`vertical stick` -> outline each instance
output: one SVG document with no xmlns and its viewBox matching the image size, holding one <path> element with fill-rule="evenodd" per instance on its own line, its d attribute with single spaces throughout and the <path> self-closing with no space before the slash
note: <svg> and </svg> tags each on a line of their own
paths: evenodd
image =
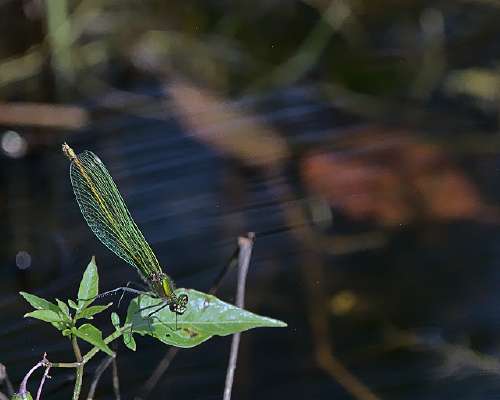
<svg viewBox="0 0 500 400">
<path fill-rule="evenodd" d="M 238 241 L 240 249 L 238 265 L 239 264 L 237 289 L 236 304 L 238 307 L 243 308 L 244 304 L 246 280 L 250 261 L 253 247 L 254 237 L 255 237 L 253 233 L 249 233 L 248 238 L 240 237 Z M 226 377 L 223 400 L 230 400 L 234 378 L 241 333 L 237 333 L 233 335 L 231 347 L 229 363 Z"/>
<path fill-rule="evenodd" d="M 112 364 L 112 376 L 113 388 L 115 395 L 115 400 L 120 400 L 119 378 L 118 373 L 118 369 L 116 357 L 113 357 Z"/>
<path fill-rule="evenodd" d="M 89 392 L 87 396 L 87 400 L 93 400 L 93 399 L 95 395 L 95 391 L 102 375 L 111 363 L 115 357 L 109 356 L 105 358 L 104 358 L 96 369 L 94 377 L 92 382 L 90 386 Z"/>
<path fill-rule="evenodd" d="M 42 378 L 37 392 L 36 399 L 36 400 L 40 400 L 43 387 L 46 380 L 46 378 L 50 378 L 49 374 L 48 376 L 51 367 L 50 362 L 49 364 L 47 360 L 46 368 L 44 374 Z M 44 360 L 46 360 L 45 355 L 44 356 Z"/>
</svg>

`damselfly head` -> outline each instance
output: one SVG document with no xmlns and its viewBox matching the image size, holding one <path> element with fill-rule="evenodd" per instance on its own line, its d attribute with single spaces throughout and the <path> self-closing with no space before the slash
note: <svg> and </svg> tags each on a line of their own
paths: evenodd
<svg viewBox="0 0 500 400">
<path fill-rule="evenodd" d="M 173 300 L 172 301 L 169 305 L 170 311 L 174 312 L 179 315 L 183 315 L 186 310 L 188 301 L 188 296 L 185 294 L 181 294 Z"/>
<path fill-rule="evenodd" d="M 64 153 L 69 160 L 72 161 L 76 158 L 76 155 L 74 151 L 67 143 L 63 143 L 62 148 L 63 153 Z"/>
</svg>

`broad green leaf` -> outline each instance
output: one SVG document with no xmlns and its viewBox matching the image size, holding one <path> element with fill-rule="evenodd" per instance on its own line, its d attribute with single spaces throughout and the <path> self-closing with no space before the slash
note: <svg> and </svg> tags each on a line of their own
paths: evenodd
<svg viewBox="0 0 500 400">
<path fill-rule="evenodd" d="M 32 312 L 25 314 L 24 317 L 29 317 L 38 319 L 46 322 L 55 323 L 60 323 L 64 322 L 64 318 L 61 314 L 61 313 L 43 309 L 44 310 L 36 310 Z"/>
<path fill-rule="evenodd" d="M 55 304 L 47 300 L 42 298 L 35 295 L 24 292 L 19 292 L 22 297 L 34 308 L 38 310 L 50 310 L 54 312 L 58 312 L 59 311 L 59 307 Z"/>
<path fill-rule="evenodd" d="M 78 307 L 77 311 L 81 311 L 92 303 L 95 299 L 98 293 L 98 276 L 97 267 L 95 261 L 95 257 L 92 257 L 85 271 L 82 279 L 80 285 L 78 293 Z"/>
<path fill-rule="evenodd" d="M 58 307 L 60 311 L 64 316 L 67 322 L 69 322 L 71 321 L 71 317 L 68 306 L 63 302 L 60 300 L 56 298 L 56 300 Z"/>
<path fill-rule="evenodd" d="M 25 392 L 23 393 L 14 393 L 16 394 L 12 395 L 11 400 L 33 400 L 32 396 L 31 396 L 30 392 Z"/>
<path fill-rule="evenodd" d="M 110 303 L 106 305 L 89 306 L 91 307 L 86 308 L 77 314 L 76 317 L 78 319 L 84 318 L 89 319 L 93 319 L 93 315 L 97 314 L 105 310 L 113 304 L 114 303 Z"/>
<path fill-rule="evenodd" d="M 223 336 L 259 327 L 284 327 L 288 325 L 281 321 L 258 315 L 224 302 L 213 296 L 195 290 L 177 289 L 176 294 L 185 293 L 190 297 L 186 312 L 182 315 L 177 316 L 166 307 L 160 311 L 154 312 L 162 306 L 162 300 L 145 295 L 139 296 L 132 300 L 128 308 L 126 324 L 131 323 L 133 333 L 145 334 L 150 335 L 167 344 L 186 348 L 195 346 L 207 340 L 215 335 Z M 149 306 L 158 304 L 157 308 Z"/>
<path fill-rule="evenodd" d="M 76 310 L 78 309 L 78 305 L 73 301 L 74 300 L 68 299 L 68 303 L 70 307 Z"/>
<path fill-rule="evenodd" d="M 102 337 L 102 332 L 91 324 L 84 324 L 74 331 L 75 335 L 83 340 L 84 340 L 98 348 L 100 350 L 111 356 L 115 355 L 113 352 L 104 341 Z"/>
</svg>

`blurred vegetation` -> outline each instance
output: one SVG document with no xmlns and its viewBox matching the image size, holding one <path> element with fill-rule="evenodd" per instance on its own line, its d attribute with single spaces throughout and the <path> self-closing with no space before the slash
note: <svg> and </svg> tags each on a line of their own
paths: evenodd
<svg viewBox="0 0 500 400">
<path fill-rule="evenodd" d="M 384 384 L 364 386 L 336 358 L 338 352 L 351 361 L 363 353 L 381 372 L 380 359 L 369 354 L 396 354 L 398 371 L 402 348 L 434 353 L 444 360 L 439 366 L 446 376 L 470 369 L 496 374 L 500 371 L 497 360 L 474 350 L 497 348 L 496 316 L 487 315 L 486 304 L 497 304 L 496 271 L 496 233 L 500 221 L 498 179 L 500 72 L 500 0 L 423 1 L 368 0 L 238 1 L 196 1 L 192 2 L 68 0 L 0 0 L 0 127 L 50 130 L 50 135 L 27 135 L 31 150 L 42 143 L 60 143 L 60 136 L 51 133 L 88 127 L 113 112 L 179 122 L 190 139 L 201 143 L 223 158 L 230 200 L 250 214 L 255 211 L 270 243 L 285 246 L 280 261 L 294 248 L 290 263 L 279 272 L 267 272 L 293 299 L 258 292 L 258 301 L 279 303 L 297 318 L 308 318 L 310 336 L 290 341 L 307 343 L 307 355 L 357 399 L 374 399 L 393 390 Z M 241 222 L 230 206 L 216 223 L 229 231 Z M 23 209 L 12 220 L 12 226 L 28 226 L 31 220 Z M 17 174 L 4 186 L 25 189 Z M 290 231 L 293 245 L 274 235 Z M 15 147 L 17 138 L 9 130 L 8 143 Z M 162 169 L 154 171 L 165 180 Z M 25 248 L 18 239 L 15 248 Z"/>
</svg>

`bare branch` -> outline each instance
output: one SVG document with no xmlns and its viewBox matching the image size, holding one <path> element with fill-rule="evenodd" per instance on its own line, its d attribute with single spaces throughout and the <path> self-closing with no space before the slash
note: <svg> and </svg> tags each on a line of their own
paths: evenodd
<svg viewBox="0 0 500 400">
<path fill-rule="evenodd" d="M 143 386 L 139 395 L 134 398 L 137 400 L 146 399 L 152 391 L 171 364 L 173 360 L 179 352 L 180 348 L 175 347 L 171 347 L 166 353 L 153 372 Z M 238 243 L 229 260 L 222 269 L 218 276 L 215 279 L 208 293 L 215 294 L 218 290 L 222 282 L 232 268 L 238 263 L 241 247 Z M 248 236 L 253 238 L 253 234 L 248 234 Z"/>
<path fill-rule="evenodd" d="M 110 356 L 104 358 L 101 362 L 96 369 L 93 380 L 92 380 L 89 391 L 87 396 L 87 400 L 93 400 L 95 393 L 95 391 L 102 375 L 112 362 L 114 357 Z"/>
<path fill-rule="evenodd" d="M 254 234 L 250 233 L 247 238 L 240 237 L 238 242 L 240 250 L 239 255 L 239 262 L 238 281 L 236 301 L 236 305 L 241 308 L 243 308 L 244 304 L 246 280 L 250 261 L 253 247 L 254 238 Z M 241 334 L 237 333 L 233 335 L 229 363 L 226 378 L 223 399 L 226 400 L 231 400 L 231 393 L 234 380 L 234 375 L 236 367 L 239 345 Z"/>
<path fill-rule="evenodd" d="M 5 381 L 6 388 L 7 390 L 7 394 L 10 398 L 14 393 L 14 389 L 12 384 L 8 376 L 6 367 L 2 364 L 0 362 L 0 383 Z"/>
<path fill-rule="evenodd" d="M 115 394 L 115 398 L 116 400 L 120 400 L 119 378 L 118 373 L 118 369 L 116 357 L 113 357 L 112 362 L 112 372 L 113 376 L 112 379 L 113 385 L 113 389 Z"/>
<path fill-rule="evenodd" d="M 44 354 L 44 358 L 47 362 L 45 371 L 40 383 L 37 393 L 36 400 L 40 400 L 43 387 L 45 382 L 47 378 L 50 378 L 50 376 L 48 375 L 51 368 L 51 364 L 46 359 Z"/>
</svg>

